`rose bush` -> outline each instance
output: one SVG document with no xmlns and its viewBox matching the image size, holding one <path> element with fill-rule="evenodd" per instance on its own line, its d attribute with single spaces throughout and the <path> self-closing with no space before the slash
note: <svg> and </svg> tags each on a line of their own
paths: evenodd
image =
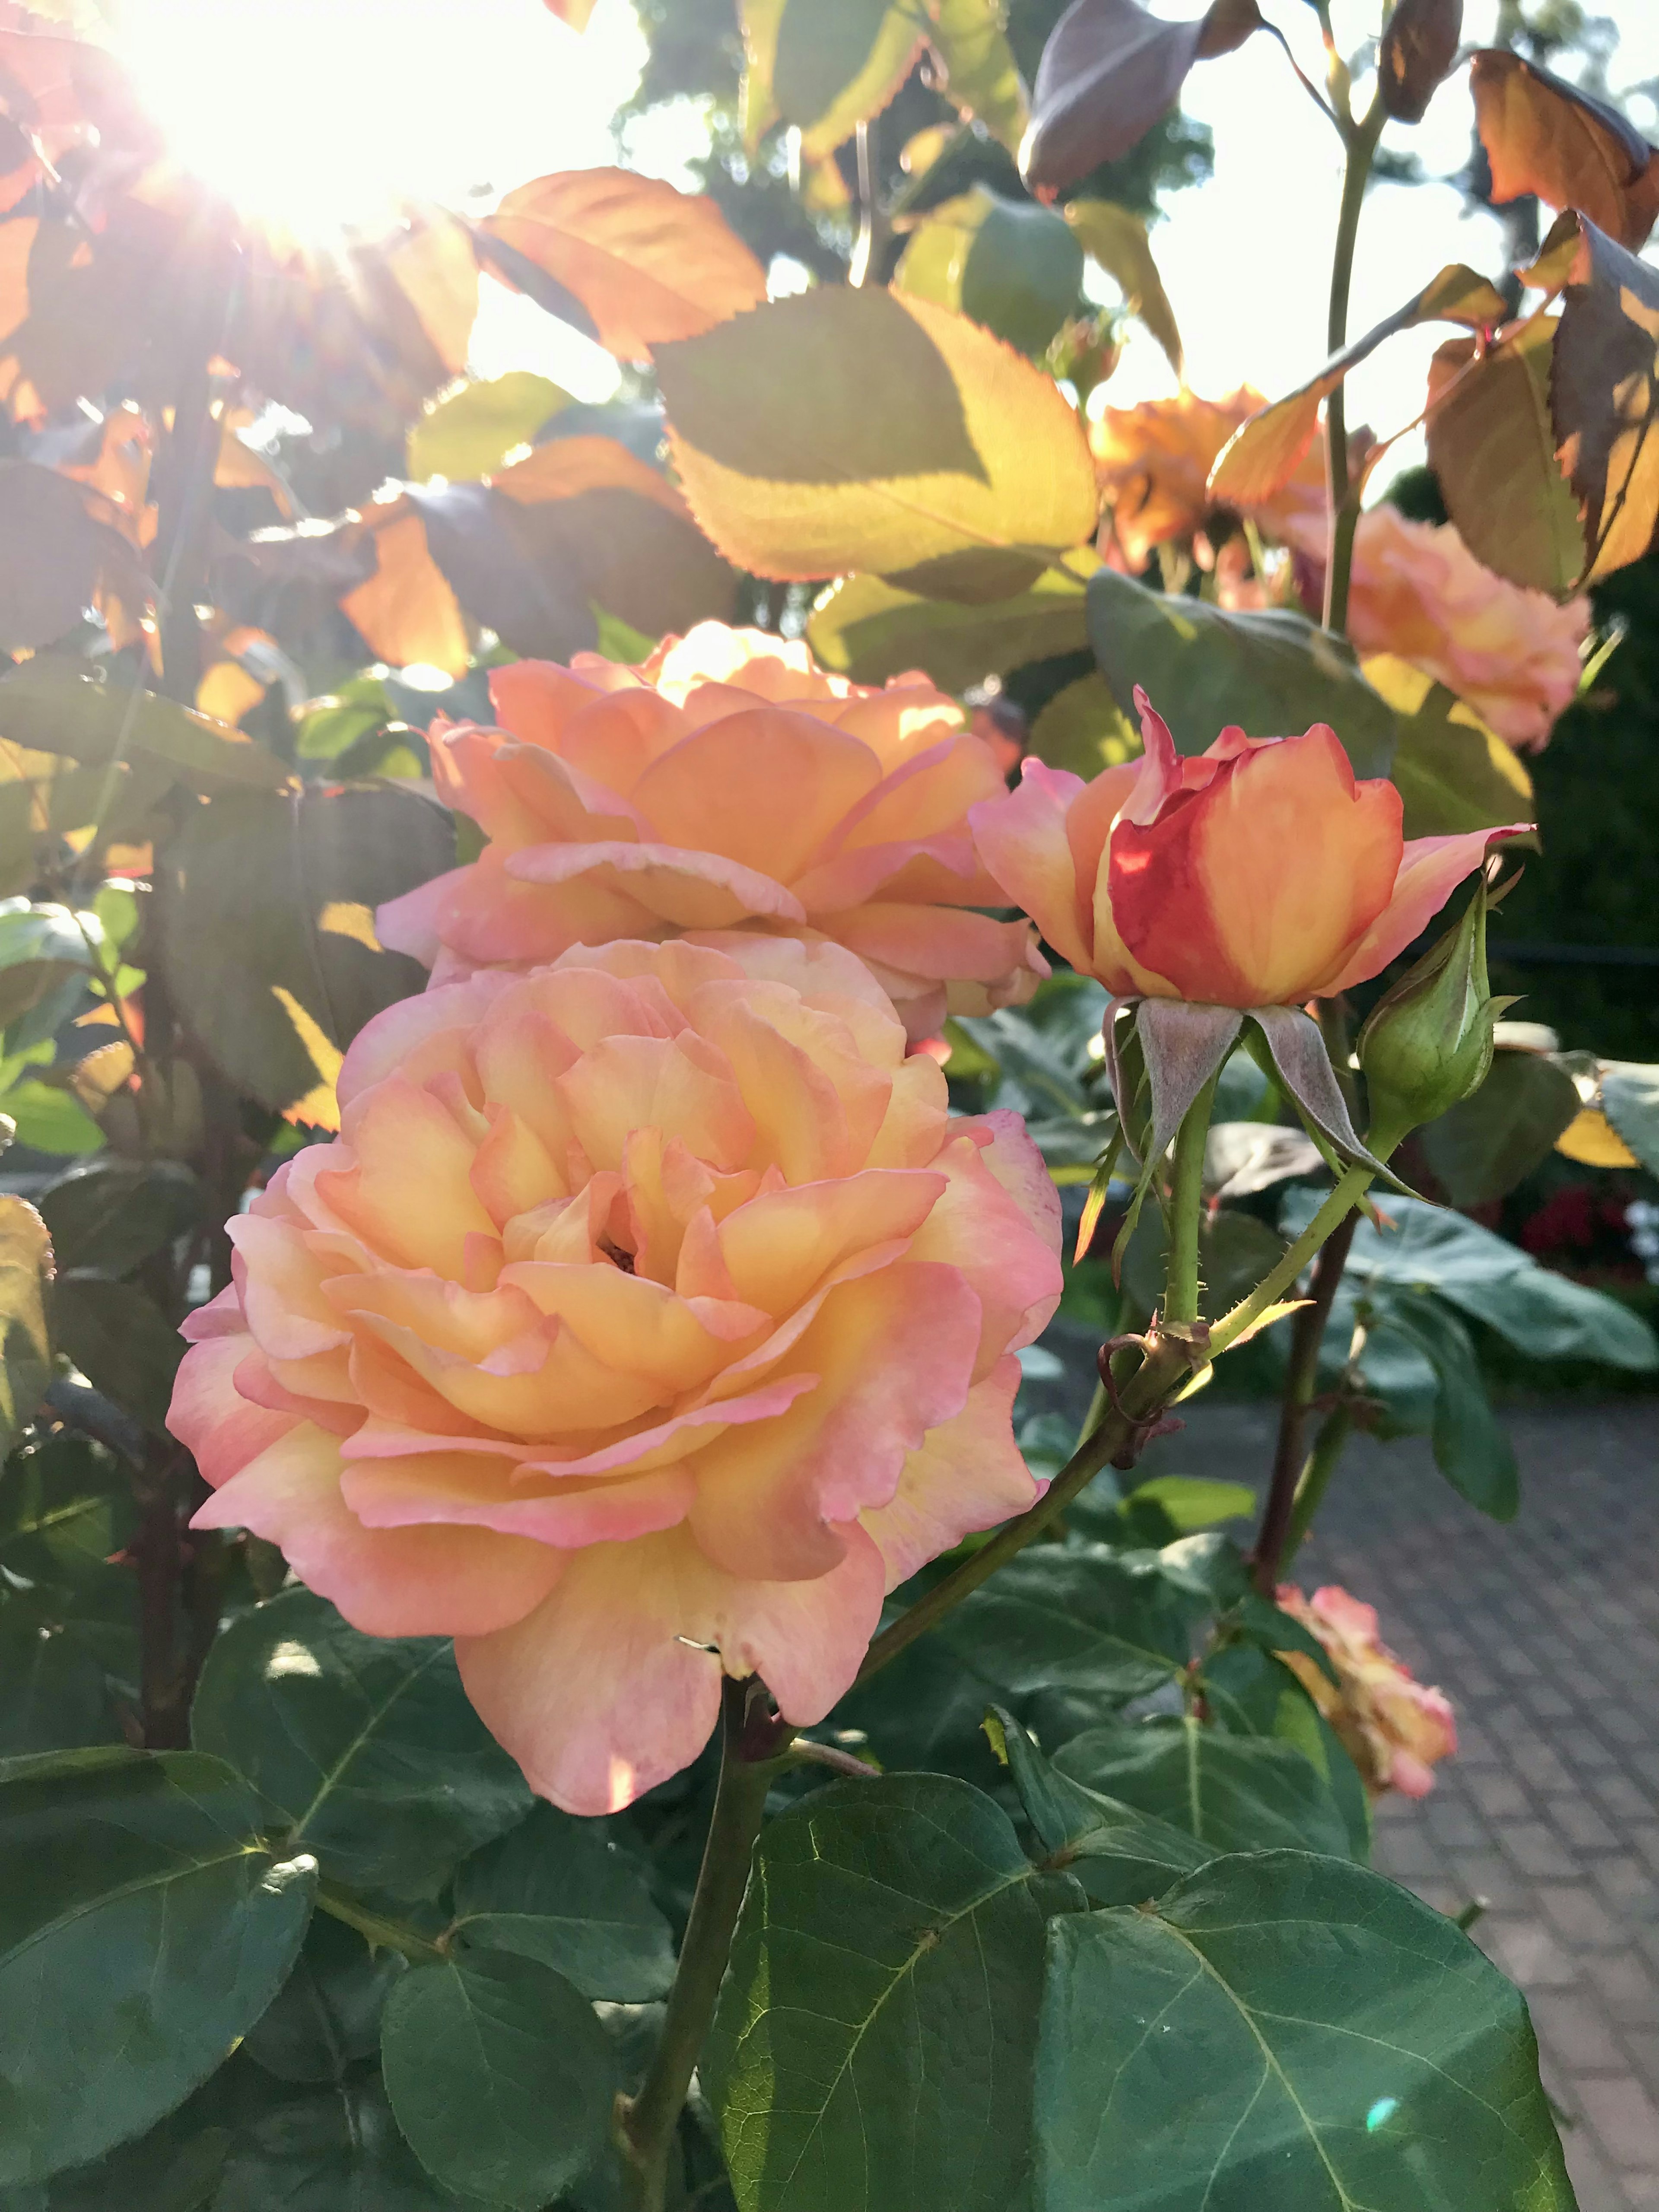
<svg viewBox="0 0 1659 2212">
<path fill-rule="evenodd" d="M 1357 781 L 1335 732 L 1320 724 L 1299 736 L 1255 740 L 1231 727 L 1199 758 L 1179 757 L 1167 726 L 1139 693 L 1146 750 L 1139 760 L 1107 769 L 1090 781 L 1028 760 L 1018 790 L 972 808 L 973 835 L 988 868 L 1060 954 L 1114 993 L 1243 1007 L 1299 1002 L 1369 980 L 1401 952 L 1481 860 L 1496 830 L 1405 841 L 1400 793 L 1386 779 Z"/>
<path fill-rule="evenodd" d="M 964 816 L 969 805 L 1001 789 L 1001 773 L 988 745 L 963 727 L 962 710 L 919 676 L 901 677 L 876 690 L 821 672 L 804 645 L 710 622 L 660 646 L 638 670 L 580 653 L 570 668 L 526 661 L 491 672 L 492 700 L 503 727 L 456 725 L 434 735 L 433 773 L 446 799 L 477 821 L 490 841 L 480 859 L 380 908 L 382 941 L 422 959 L 441 982 L 488 966 L 532 967 L 576 945 L 735 927 L 835 939 L 863 957 L 897 1003 L 915 1038 L 936 1031 L 946 1011 L 976 1013 L 1027 997 L 1044 972 L 1024 922 L 1002 923 L 970 909 L 998 903 L 998 890 L 976 863 Z"/>
<path fill-rule="evenodd" d="M 360 1034 L 341 1073 L 342 1137 L 298 1154 L 233 1227 L 235 1281 L 194 1320 L 170 1419 L 216 1491 L 196 1525 L 247 1528 L 280 1545 L 296 1574 L 372 1634 L 453 1634 L 469 1694 L 538 1791 L 581 1814 L 620 1807 L 694 1758 L 716 1720 L 721 1674 L 762 1673 L 788 1719 L 817 1722 L 852 1682 L 889 1589 L 963 1534 L 1017 1513 L 1038 1494 L 1010 1431 L 1018 1360 L 1058 1302 L 1058 1200 L 1018 1116 L 948 1120 L 943 1073 L 906 1043 L 885 994 L 842 947 L 737 936 L 575 951 L 531 977 L 483 974 L 393 1007 Z"/>
<path fill-rule="evenodd" d="M 1281 1585 L 1277 1593 L 1278 1604 L 1311 1632 L 1328 1653 L 1340 1680 L 1334 1685 L 1307 1653 L 1279 1654 L 1295 1672 L 1343 1742 L 1374 1796 L 1394 1788 L 1413 1798 L 1426 1796 L 1435 1786 L 1432 1765 L 1457 1750 L 1455 1719 L 1450 1703 L 1439 1690 L 1419 1683 L 1401 1660 L 1379 1638 L 1377 1610 L 1336 1585 L 1322 1586 L 1308 1597 L 1295 1585 Z"/>
</svg>

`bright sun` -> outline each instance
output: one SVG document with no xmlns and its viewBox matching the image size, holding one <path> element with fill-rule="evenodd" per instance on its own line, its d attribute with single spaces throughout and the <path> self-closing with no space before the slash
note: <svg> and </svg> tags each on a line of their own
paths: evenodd
<svg viewBox="0 0 1659 2212">
<path fill-rule="evenodd" d="M 118 46 L 178 161 L 244 209 L 309 236 L 382 218 L 411 198 L 457 205 L 478 187 L 501 189 L 543 170 L 611 159 L 606 125 L 637 73 L 639 35 L 629 10 L 602 7 L 585 39 L 578 40 L 539 0 L 124 0 Z"/>
</svg>

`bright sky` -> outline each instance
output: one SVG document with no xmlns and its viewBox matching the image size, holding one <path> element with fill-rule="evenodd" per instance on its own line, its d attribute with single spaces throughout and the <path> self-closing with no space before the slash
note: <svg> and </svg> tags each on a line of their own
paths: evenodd
<svg viewBox="0 0 1659 2212">
<path fill-rule="evenodd" d="M 121 0 L 129 51 L 182 156 L 243 199 L 312 227 L 374 215 L 398 191 L 458 205 L 479 187 L 501 189 L 545 171 L 614 160 L 611 117 L 635 88 L 646 49 L 629 0 L 599 0 L 585 36 L 576 36 L 535 0 Z M 1171 196 L 1153 245 L 1185 337 L 1191 384 L 1214 395 L 1248 380 L 1274 397 L 1314 370 L 1324 358 L 1325 294 L 1340 169 L 1337 138 L 1297 83 L 1278 45 L 1259 34 L 1234 55 L 1198 66 L 1188 81 L 1185 105 L 1215 136 L 1215 176 L 1207 185 Z M 1365 204 L 1350 327 L 1358 333 L 1393 309 L 1444 262 L 1459 258 L 1495 273 L 1503 258 L 1497 224 L 1468 214 L 1452 185 L 1376 186 Z M 613 363 L 526 301 L 487 280 L 473 362 L 481 374 L 536 367 L 586 398 L 605 398 L 617 381 Z M 1427 358 L 1443 331 L 1402 335 L 1353 378 L 1350 416 L 1386 433 L 1419 405 Z M 1418 153 L 1431 177 L 1455 173 L 1468 157 L 1472 109 L 1462 76 L 1441 88 L 1421 126 L 1392 129 L 1388 143 Z M 694 107 L 656 114 L 629 142 L 632 164 L 680 183 L 703 135 Z M 1659 76 L 1659 4 L 1626 0 L 1615 9 L 1623 39 L 1608 72 L 1615 87 Z M 1108 389 L 1116 406 L 1172 390 L 1172 376 L 1151 341 L 1136 338 Z M 1269 0 L 1310 75 L 1322 71 L 1315 21 L 1302 0 Z M 1376 15 L 1374 0 L 1336 0 L 1339 43 L 1351 51 Z M 1466 0 L 1465 38 L 1489 36 L 1498 0 Z M 1648 103 L 1636 119 L 1659 136 L 1659 113 Z M 1161 14 L 1196 13 L 1180 0 L 1154 0 Z"/>
</svg>

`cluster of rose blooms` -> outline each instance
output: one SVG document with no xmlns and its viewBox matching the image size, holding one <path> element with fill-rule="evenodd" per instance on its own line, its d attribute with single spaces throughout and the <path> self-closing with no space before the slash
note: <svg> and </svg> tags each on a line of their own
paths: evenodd
<svg viewBox="0 0 1659 2212">
<path fill-rule="evenodd" d="M 1243 1007 L 1296 1003 L 1373 976 L 1415 936 L 1484 854 L 1487 835 L 1404 842 L 1394 786 L 1359 781 L 1329 729 L 1267 741 L 1226 731 L 1202 759 L 1181 759 L 1153 714 L 1144 758 L 1085 782 L 1031 762 L 1014 793 L 956 704 L 914 676 L 870 690 L 819 672 L 799 645 L 708 624 L 630 669 L 592 656 L 494 672 L 495 726 L 434 732 L 439 787 L 487 834 L 483 856 L 381 911 L 380 935 L 432 966 L 432 987 L 371 1022 L 343 1062 L 339 1138 L 299 1152 L 234 1224 L 234 1281 L 193 1318 L 171 1418 L 215 1492 L 198 1524 L 252 1529 L 365 1632 L 453 1636 L 468 1694 L 539 1791 L 584 1814 L 618 1808 L 694 1759 L 714 1725 L 722 1674 L 760 1674 L 790 1722 L 817 1723 L 852 1683 L 889 1591 L 965 1535 L 1017 1515 L 1037 1496 L 1010 1425 L 1020 1363 L 1061 1291 L 1057 1194 L 1018 1115 L 952 1116 L 937 1059 L 912 1049 L 945 1016 L 1020 1002 L 1047 971 L 1034 934 L 1112 992 Z M 1421 1787 L 1437 1745 L 1397 1723 L 1416 1686 L 1320 1593 L 1313 1623 L 1358 1686 L 1351 1736 L 1374 1784 Z"/>
</svg>

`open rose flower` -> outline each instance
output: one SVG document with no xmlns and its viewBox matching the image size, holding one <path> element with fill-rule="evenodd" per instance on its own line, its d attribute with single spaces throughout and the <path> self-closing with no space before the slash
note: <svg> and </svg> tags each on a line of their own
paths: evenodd
<svg viewBox="0 0 1659 2212">
<path fill-rule="evenodd" d="M 1096 976 L 1113 994 L 1169 998 L 1240 1008 L 1296 1004 L 1367 981 L 1407 947 L 1480 861 L 1498 830 L 1404 841 L 1401 794 L 1386 779 L 1358 781 L 1334 731 L 1318 724 L 1301 736 L 1254 740 L 1230 726 L 1200 757 L 1179 757 L 1168 728 L 1138 692 L 1146 750 L 1140 760 L 1107 769 L 1090 782 L 1028 760 L 1018 790 L 974 806 L 970 817 L 980 854 L 1008 896 L 1033 917 L 1046 940 L 1079 970 Z"/>
<path fill-rule="evenodd" d="M 1323 1586 L 1309 1597 L 1293 1585 L 1282 1585 L 1277 1591 L 1278 1604 L 1311 1633 L 1326 1650 L 1340 1678 L 1339 1688 L 1306 1653 L 1281 1652 L 1346 1747 L 1374 1796 L 1394 1788 L 1413 1798 L 1424 1797 L 1435 1785 L 1431 1765 L 1457 1751 L 1454 1710 L 1441 1691 L 1420 1684 L 1400 1658 L 1379 1639 L 1377 1611 L 1338 1586 Z"/>
<path fill-rule="evenodd" d="M 1347 621 L 1348 633 L 1362 655 L 1391 653 L 1443 683 L 1478 714 L 1493 732 L 1516 748 L 1540 748 L 1578 689 L 1582 647 L 1592 618 L 1589 599 L 1580 596 L 1563 604 L 1502 578 L 1474 558 L 1455 526 L 1414 522 L 1385 501 L 1361 514 L 1355 535 Z M 1307 556 L 1309 574 L 1323 573 L 1323 526 L 1293 520 L 1286 526 L 1289 541 Z"/>
<path fill-rule="evenodd" d="M 732 927 L 836 939 L 863 957 L 896 1003 L 914 1039 L 936 1031 L 947 1011 L 973 1014 L 1025 999 L 1046 971 L 1024 922 L 1005 923 L 970 909 L 1000 903 L 999 890 L 977 865 L 964 816 L 969 805 L 1004 787 L 991 748 L 963 728 L 961 708 L 915 675 L 872 690 L 818 671 L 804 645 L 709 622 L 662 646 L 638 670 L 579 653 L 571 667 L 525 661 L 491 672 L 491 697 L 502 726 L 453 726 L 434 734 L 433 774 L 446 800 L 478 822 L 490 842 L 480 859 L 380 908 L 381 940 L 425 962 L 441 982 L 488 967 L 532 968 L 575 945 Z"/>
<path fill-rule="evenodd" d="M 1153 549 L 1166 543 L 1191 541 L 1217 507 L 1208 490 L 1208 480 L 1220 452 L 1241 425 L 1267 404 L 1261 394 L 1245 386 L 1219 402 L 1206 401 L 1190 391 L 1125 410 L 1105 409 L 1089 433 L 1099 486 L 1112 514 L 1100 546 L 1107 559 L 1138 573 Z M 1322 532 L 1326 496 L 1323 460 L 1312 448 L 1288 483 L 1254 516 L 1275 534 L 1298 520 Z"/>
<path fill-rule="evenodd" d="M 170 1419 L 215 1490 L 198 1525 L 246 1527 L 279 1545 L 296 1573 L 369 1634 L 451 1634 L 471 1698 L 539 1792 L 582 1814 L 618 1808 L 694 1759 L 717 1717 L 721 1674 L 761 1673 L 790 1721 L 817 1722 L 853 1681 L 889 1589 L 958 1539 L 1029 1506 L 1037 1492 L 1010 1432 L 1018 1360 L 1058 1303 L 1058 1202 L 1017 1115 L 949 1120 L 940 1068 L 906 1046 L 891 1006 L 860 962 L 837 945 L 739 935 L 577 950 L 530 977 L 488 973 L 398 1004 L 363 1030 L 341 1071 L 342 1137 L 295 1155 L 231 1230 L 235 1281 L 193 1319 Z"/>
</svg>

